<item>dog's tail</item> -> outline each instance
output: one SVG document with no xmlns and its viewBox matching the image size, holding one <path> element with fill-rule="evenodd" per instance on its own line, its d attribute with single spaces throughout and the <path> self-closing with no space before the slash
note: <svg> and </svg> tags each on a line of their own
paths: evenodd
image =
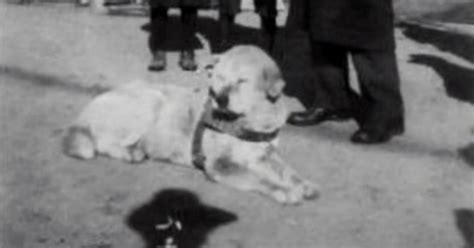
<svg viewBox="0 0 474 248">
<path fill-rule="evenodd" d="M 72 126 L 67 130 L 63 140 L 63 152 L 68 156 L 80 159 L 91 159 L 95 157 L 95 153 L 96 149 L 94 140 L 90 131 L 87 127 L 77 126 Z"/>
</svg>

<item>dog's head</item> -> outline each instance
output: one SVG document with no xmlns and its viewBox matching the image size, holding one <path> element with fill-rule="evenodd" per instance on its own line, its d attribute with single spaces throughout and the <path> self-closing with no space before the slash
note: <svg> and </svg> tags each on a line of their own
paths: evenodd
<svg viewBox="0 0 474 248">
<path fill-rule="evenodd" d="M 241 46 L 236 46 L 224 53 L 215 57 L 213 62 L 207 66 L 210 78 L 210 95 L 213 100 L 213 106 L 216 111 L 229 118 L 240 118 L 245 119 L 252 128 L 262 131 L 282 126 L 281 119 L 286 119 L 286 114 L 284 106 L 281 102 L 283 88 L 285 84 L 280 71 L 275 61 L 261 49 L 254 46 L 245 45 Z M 267 121 L 257 120 L 266 117 Z"/>
</svg>

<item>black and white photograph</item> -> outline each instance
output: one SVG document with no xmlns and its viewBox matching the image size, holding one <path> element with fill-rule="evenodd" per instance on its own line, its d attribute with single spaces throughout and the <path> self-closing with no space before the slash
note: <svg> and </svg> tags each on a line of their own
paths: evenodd
<svg viewBox="0 0 474 248">
<path fill-rule="evenodd" d="M 0 0 L 0 248 L 461 248 L 474 248 L 474 0 Z"/>
</svg>

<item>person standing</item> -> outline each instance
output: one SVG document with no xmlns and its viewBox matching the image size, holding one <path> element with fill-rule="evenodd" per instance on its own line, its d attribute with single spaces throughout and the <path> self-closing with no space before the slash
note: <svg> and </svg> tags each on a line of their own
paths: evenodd
<svg viewBox="0 0 474 248">
<path fill-rule="evenodd" d="M 256 12 L 259 14 L 261 22 L 261 46 L 269 52 L 272 50 L 275 40 L 277 29 L 276 18 L 278 13 L 277 6 L 277 0 L 253 0 Z M 242 0 L 219 0 L 219 16 L 220 38 L 219 50 L 227 50 L 232 44 L 231 32 L 235 22 L 235 16 L 240 12 Z"/>
<path fill-rule="evenodd" d="M 292 113 L 287 121 L 291 124 L 298 125 L 313 125 L 330 120 L 342 120 L 350 118 L 355 118 L 360 128 L 351 136 L 351 141 L 355 143 L 370 144 L 387 142 L 395 135 L 401 135 L 404 131 L 404 109 L 402 97 L 400 91 L 400 82 L 395 54 L 394 19 L 393 4 L 391 0 L 293 0 L 291 4 L 296 8 L 304 8 L 291 11 L 305 17 L 303 21 L 300 17 L 295 23 L 300 23 L 307 28 L 311 41 L 314 80 L 317 85 L 314 104 L 306 111 Z M 359 80 L 360 95 L 350 88 L 349 81 L 348 58 L 350 54 Z"/>
<path fill-rule="evenodd" d="M 195 57 L 194 50 L 192 46 L 197 26 L 198 8 L 209 8 L 215 0 L 149 0 L 150 10 L 150 18 L 151 30 L 148 41 L 152 56 L 152 60 L 148 68 L 150 71 L 160 71 L 166 69 L 166 59 L 165 44 L 167 39 L 168 9 L 171 8 L 180 8 L 181 12 L 181 47 L 179 63 L 180 67 L 184 70 L 193 71 L 197 69 L 197 65 L 195 61 Z"/>
</svg>

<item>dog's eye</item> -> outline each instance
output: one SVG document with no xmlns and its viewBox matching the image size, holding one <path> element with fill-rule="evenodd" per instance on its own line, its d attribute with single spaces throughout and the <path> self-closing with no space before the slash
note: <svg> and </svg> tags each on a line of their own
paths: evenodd
<svg viewBox="0 0 474 248">
<path fill-rule="evenodd" d="M 280 96 L 278 95 L 276 96 L 266 95 L 266 99 L 272 103 L 273 103 L 277 102 Z"/>
<path fill-rule="evenodd" d="M 237 80 L 237 84 L 242 84 L 248 82 L 248 80 L 246 79 L 241 78 Z"/>
</svg>

